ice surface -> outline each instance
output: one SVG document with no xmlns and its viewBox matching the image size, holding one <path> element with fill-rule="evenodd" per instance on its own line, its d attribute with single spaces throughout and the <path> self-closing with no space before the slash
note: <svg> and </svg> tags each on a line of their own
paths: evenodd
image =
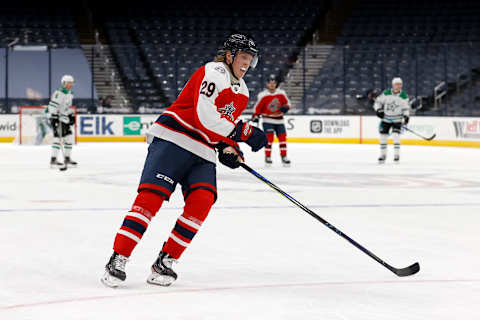
<svg viewBox="0 0 480 320">
<path fill-rule="evenodd" d="M 422 269 L 419 274 L 406 278 L 398 278 L 344 240 L 241 169 L 219 168 L 218 180 L 219 198 L 203 227 L 176 267 L 180 279 L 170 288 L 152 287 L 145 282 L 150 266 L 181 210 L 182 198 L 178 191 L 160 211 L 127 265 L 127 280 L 124 287 L 114 290 L 103 286 L 99 280 L 111 251 L 114 236 L 133 199 L 146 152 L 146 145 L 139 143 L 92 144 L 82 143 L 74 148 L 72 157 L 80 163 L 79 168 L 61 172 L 49 169 L 49 148 L 0 144 L 0 319 L 323 319 L 480 319 L 480 149 L 402 146 L 402 164 L 394 165 L 389 158 L 384 166 L 377 165 L 378 145 L 289 144 L 292 168 L 281 168 L 276 145 L 273 168 L 263 168 L 263 153 L 247 154 L 247 161 L 254 168 L 357 241 L 394 266 L 404 267 L 419 260 Z"/>
</svg>

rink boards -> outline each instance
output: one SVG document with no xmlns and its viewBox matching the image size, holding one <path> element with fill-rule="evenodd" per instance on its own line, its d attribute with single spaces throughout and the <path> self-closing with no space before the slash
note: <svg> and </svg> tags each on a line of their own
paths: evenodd
<svg viewBox="0 0 480 320">
<path fill-rule="evenodd" d="M 379 118 L 372 116 L 285 116 L 288 141 L 306 143 L 355 143 L 366 144 L 379 143 L 378 134 Z M 456 117 L 412 117 L 408 127 L 422 135 L 429 136 L 436 132 L 436 138 L 432 141 L 425 141 L 408 132 L 404 132 L 402 138 L 402 144 L 473 147 L 480 147 L 480 118 Z M 156 119 L 158 115 L 78 115 L 77 124 L 78 142 L 138 142 L 145 141 L 145 133 Z M 0 115 L 0 142 L 13 142 L 18 133 L 18 115 Z"/>
</svg>

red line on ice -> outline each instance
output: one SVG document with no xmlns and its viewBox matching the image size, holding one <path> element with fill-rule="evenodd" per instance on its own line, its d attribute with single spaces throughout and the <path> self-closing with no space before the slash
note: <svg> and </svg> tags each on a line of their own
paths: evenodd
<svg viewBox="0 0 480 320">
<path fill-rule="evenodd" d="M 20 304 L 14 305 L 0 306 L 0 310 L 8 310 L 40 306 L 78 302 L 132 297 L 139 296 L 147 296 L 184 293 L 220 291 L 229 290 L 244 290 L 253 289 L 276 288 L 303 287 L 326 286 L 349 285 L 355 285 L 390 284 L 403 284 L 446 283 L 463 283 L 480 282 L 480 279 L 460 279 L 444 280 L 438 279 L 436 280 L 417 280 L 409 281 L 405 280 L 401 281 L 392 280 L 380 281 L 356 281 L 334 282 L 302 283 L 280 284 L 248 285 L 246 285 L 204 288 L 194 288 L 173 290 L 165 289 L 169 291 L 144 292 L 116 295 L 111 295 L 88 297 L 82 297 L 58 300 L 45 301 L 41 302 Z"/>
</svg>

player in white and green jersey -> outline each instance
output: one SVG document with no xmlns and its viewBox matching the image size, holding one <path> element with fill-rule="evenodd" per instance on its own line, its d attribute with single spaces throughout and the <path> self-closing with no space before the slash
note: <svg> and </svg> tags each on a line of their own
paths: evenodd
<svg viewBox="0 0 480 320">
<path fill-rule="evenodd" d="M 73 141 L 74 138 L 72 132 L 71 126 L 74 125 L 75 120 L 74 111 L 72 107 L 73 94 L 72 89 L 74 81 L 73 77 L 69 75 L 64 75 L 61 80 L 62 87 L 54 91 L 51 97 L 51 99 L 46 110 L 50 120 L 54 134 L 52 147 L 51 162 L 51 168 L 64 165 L 57 160 L 58 150 L 59 152 L 62 143 L 64 147 L 65 165 L 68 166 L 77 166 L 76 162 L 71 160 L 71 156 Z"/>
<path fill-rule="evenodd" d="M 386 90 L 379 96 L 375 99 L 374 108 L 378 117 L 382 119 L 380 126 L 380 147 L 381 151 L 379 159 L 378 158 L 379 163 L 385 163 L 387 152 L 388 137 L 391 127 L 392 129 L 392 136 L 394 144 L 394 161 L 399 163 L 400 157 L 400 137 L 402 126 L 408 124 L 410 112 L 409 114 L 410 107 L 407 93 L 402 89 L 403 85 L 402 79 L 397 77 L 392 80 L 392 88 Z"/>
</svg>

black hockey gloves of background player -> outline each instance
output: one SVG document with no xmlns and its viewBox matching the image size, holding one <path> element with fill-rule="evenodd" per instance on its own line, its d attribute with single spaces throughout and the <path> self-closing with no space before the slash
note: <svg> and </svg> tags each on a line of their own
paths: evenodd
<svg viewBox="0 0 480 320">
<path fill-rule="evenodd" d="M 381 118 L 382 119 L 384 118 L 385 114 L 383 108 L 380 108 L 376 110 L 376 113 L 377 117 Z"/>
</svg>

